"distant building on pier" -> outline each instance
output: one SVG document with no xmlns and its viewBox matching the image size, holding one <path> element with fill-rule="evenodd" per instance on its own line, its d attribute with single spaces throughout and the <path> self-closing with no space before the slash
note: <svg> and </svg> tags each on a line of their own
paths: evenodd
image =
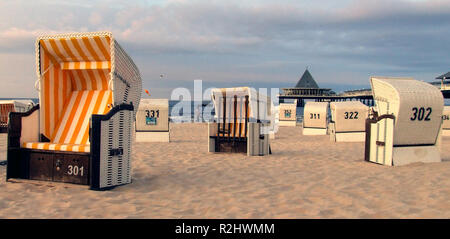
<svg viewBox="0 0 450 239">
<path fill-rule="evenodd" d="M 450 98 L 450 72 L 445 73 L 435 78 L 436 79 L 441 81 L 437 81 L 431 82 L 429 83 L 439 88 L 441 91 L 445 99 L 446 98 Z"/>
<path fill-rule="evenodd" d="M 282 88 L 282 92 L 279 96 L 279 102 L 283 103 L 287 100 L 297 100 L 297 105 L 301 107 L 304 106 L 305 100 L 314 100 L 318 102 L 324 101 L 328 102 L 337 101 L 358 100 L 362 102 L 367 105 L 373 105 L 373 100 L 372 93 L 370 89 L 351 90 L 340 94 L 336 94 L 332 89 L 326 88 L 320 88 L 312 76 L 307 68 L 297 83 L 294 88 Z"/>
<path fill-rule="evenodd" d="M 281 94 L 288 96 L 324 96 L 335 95 L 335 91 L 334 93 L 331 89 L 325 88 L 320 88 L 310 73 L 308 69 L 306 69 L 302 76 L 299 80 L 294 88 L 282 88 L 283 93 Z"/>
</svg>

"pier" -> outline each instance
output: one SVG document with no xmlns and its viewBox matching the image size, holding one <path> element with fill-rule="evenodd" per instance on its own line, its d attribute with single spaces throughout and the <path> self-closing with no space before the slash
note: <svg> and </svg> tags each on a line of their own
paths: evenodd
<svg viewBox="0 0 450 239">
<path fill-rule="evenodd" d="M 282 93 L 278 95 L 279 102 L 283 103 L 287 100 L 293 100 L 297 99 L 297 105 L 302 108 L 305 104 L 304 100 L 314 100 L 317 102 L 325 102 L 348 101 L 359 101 L 368 106 L 374 106 L 374 102 L 371 89 L 362 89 L 345 91 L 345 92 L 337 94 L 330 89 L 326 88 L 320 88 L 315 81 L 308 70 L 307 68 L 304 73 L 294 88 L 282 88 Z M 445 99 L 450 99 L 450 71 L 435 78 L 441 80 L 429 83 L 440 89 Z"/>
<path fill-rule="evenodd" d="M 448 72 L 446 73 L 435 78 L 435 79 L 439 79 L 440 81 L 431 82 L 430 84 L 434 85 L 440 89 L 445 99 L 450 98 L 450 72 Z"/>
<path fill-rule="evenodd" d="M 308 99 L 312 99 L 318 102 L 325 102 L 348 101 L 360 101 L 366 105 L 370 106 L 374 105 L 371 89 L 352 90 L 337 94 L 330 89 L 326 88 L 319 88 L 319 87 L 308 70 L 307 68 L 304 73 L 294 88 L 282 88 L 282 93 L 278 95 L 280 103 L 284 103 L 287 100 L 293 100 L 297 99 L 298 106 L 303 107 L 305 103 L 304 101 Z"/>
</svg>

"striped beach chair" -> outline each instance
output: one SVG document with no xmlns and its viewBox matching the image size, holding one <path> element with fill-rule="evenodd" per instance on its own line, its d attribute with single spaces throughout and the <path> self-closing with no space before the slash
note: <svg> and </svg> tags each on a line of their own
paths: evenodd
<svg viewBox="0 0 450 239">
<path fill-rule="evenodd" d="M 208 137 L 209 143 L 208 148 L 209 152 L 232 152 L 245 153 L 249 156 L 261 156 L 269 154 L 270 150 L 269 141 L 269 134 L 273 129 L 273 125 L 274 121 L 271 109 L 272 105 L 270 98 L 249 87 L 231 88 L 213 89 L 211 93 L 215 111 L 215 117 L 214 121 L 208 123 Z"/>
<path fill-rule="evenodd" d="M 16 178 L 54 181 L 89 185 L 93 189 L 103 189 L 131 182 L 131 156 L 132 128 L 141 95 L 142 81 L 137 67 L 109 32 L 96 32 L 92 33 L 84 33 L 41 36 L 36 40 L 36 62 L 38 79 L 35 86 L 39 92 L 39 105 L 25 113 L 10 113 L 10 124 L 8 130 L 8 160 L 7 179 Z"/>
</svg>

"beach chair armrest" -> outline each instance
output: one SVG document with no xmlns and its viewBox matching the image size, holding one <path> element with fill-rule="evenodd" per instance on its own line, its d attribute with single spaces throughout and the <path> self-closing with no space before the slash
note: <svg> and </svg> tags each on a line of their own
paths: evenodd
<svg viewBox="0 0 450 239">
<path fill-rule="evenodd" d="M 374 118 L 375 122 L 378 122 L 384 119 L 393 119 L 395 123 L 395 116 L 392 114 L 384 114 L 379 116 L 378 116 Z"/>
<path fill-rule="evenodd" d="M 90 127 L 91 179 L 91 189 L 101 190 L 124 184 L 131 182 L 131 147 L 132 131 L 134 119 L 134 106 L 131 104 L 122 104 L 114 106 L 107 115 L 92 115 Z"/>
<path fill-rule="evenodd" d="M 38 142 L 39 136 L 39 105 L 33 106 L 33 108 L 26 112 L 10 112 L 9 116 L 8 133 L 8 148 L 20 148 L 21 141 Z"/>
</svg>

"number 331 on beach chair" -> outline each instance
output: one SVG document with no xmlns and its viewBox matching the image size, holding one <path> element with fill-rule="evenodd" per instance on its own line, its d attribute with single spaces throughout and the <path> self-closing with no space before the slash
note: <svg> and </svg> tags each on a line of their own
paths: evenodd
<svg viewBox="0 0 450 239">
<path fill-rule="evenodd" d="M 366 135 L 365 160 L 376 163 L 392 166 L 404 165 L 415 162 L 441 162 L 439 146 L 441 135 L 442 116 L 444 104 L 443 96 L 439 89 L 427 83 L 408 78 L 398 78 L 372 77 L 371 82 L 374 99 L 376 103 L 375 112 L 372 113 L 366 121 Z"/>
<path fill-rule="evenodd" d="M 132 129 L 136 110 L 140 101 L 142 82 L 139 71 L 131 59 L 114 39 L 111 33 L 104 32 L 65 34 L 38 37 L 36 44 L 36 59 L 38 80 L 35 85 L 39 92 L 39 105 L 25 113 L 11 113 L 8 134 L 7 179 L 28 179 L 89 185 L 91 189 L 105 189 L 131 182 L 131 155 Z"/>
</svg>

